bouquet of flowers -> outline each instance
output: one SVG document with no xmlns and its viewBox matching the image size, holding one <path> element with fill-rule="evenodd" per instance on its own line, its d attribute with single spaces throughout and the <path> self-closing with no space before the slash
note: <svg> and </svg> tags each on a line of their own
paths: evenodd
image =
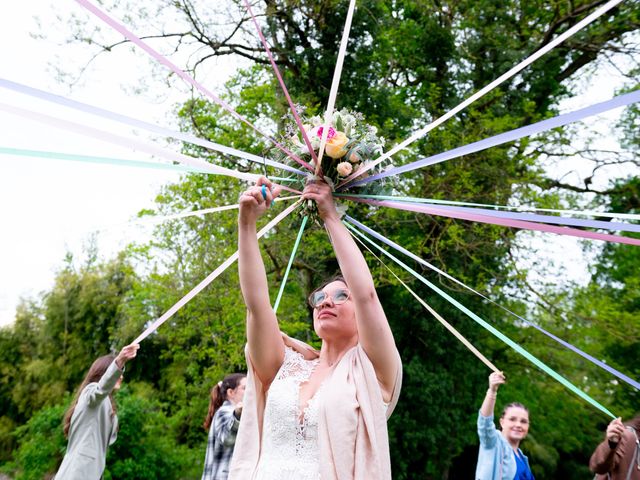
<svg viewBox="0 0 640 480">
<path fill-rule="evenodd" d="M 324 152 L 321 161 L 321 176 L 334 190 L 345 179 L 377 158 L 382 154 L 385 139 L 377 134 L 377 128 L 366 123 L 361 113 L 344 109 L 334 112 L 328 130 Z M 300 158 L 309 163 L 316 169 L 317 166 L 291 114 L 285 117 L 285 134 L 282 139 L 284 146 Z M 361 186 L 345 185 L 339 192 L 345 194 L 354 193 L 380 195 L 390 195 L 393 188 L 392 181 L 386 178 L 380 181 L 371 182 Z M 301 117 L 309 141 L 317 157 L 324 131 L 324 120 L 317 115 L 310 118 Z M 380 164 L 364 173 L 360 178 L 380 172 L 382 169 Z M 307 205 L 303 214 L 310 214 L 315 217 L 314 205 Z M 284 155 L 280 159 L 298 167 L 299 165 Z M 338 204 L 338 210 L 341 215 L 346 211 L 346 206 Z M 316 177 L 311 172 L 305 182 Z M 304 187 L 301 181 L 300 190 Z"/>
</svg>

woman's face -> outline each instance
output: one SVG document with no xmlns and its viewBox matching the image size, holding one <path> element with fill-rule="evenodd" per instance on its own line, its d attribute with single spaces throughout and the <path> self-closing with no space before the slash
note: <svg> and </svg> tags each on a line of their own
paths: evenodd
<svg viewBox="0 0 640 480">
<path fill-rule="evenodd" d="M 343 303 L 339 304 L 334 304 L 334 296 L 340 292 L 349 292 L 345 283 L 341 281 L 335 281 L 326 285 L 322 290 L 325 294 L 325 299 L 316 306 L 313 310 L 314 328 L 319 337 L 323 339 L 330 337 L 336 337 L 349 338 L 357 335 L 357 327 L 355 315 L 355 308 L 351 296 Z"/>
<path fill-rule="evenodd" d="M 238 403 L 243 401 L 245 391 L 246 387 L 246 376 L 240 380 L 240 381 L 235 389 L 227 389 L 227 399 L 231 401 L 234 405 Z"/>
<path fill-rule="evenodd" d="M 504 437 L 509 441 L 518 443 L 526 437 L 529 429 L 529 415 L 526 409 L 518 407 L 509 407 L 500 421 L 501 426 Z"/>
</svg>

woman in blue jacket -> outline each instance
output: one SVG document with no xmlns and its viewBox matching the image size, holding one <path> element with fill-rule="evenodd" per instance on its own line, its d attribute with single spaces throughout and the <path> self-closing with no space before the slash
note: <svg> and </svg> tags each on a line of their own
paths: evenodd
<svg viewBox="0 0 640 480">
<path fill-rule="evenodd" d="M 518 447 L 529 431 L 529 413 L 524 405 L 517 403 L 511 403 L 506 406 L 500 418 L 501 431 L 497 430 L 494 424 L 494 409 L 499 386 L 506 381 L 504 374 L 500 372 L 494 372 L 489 377 L 489 386 L 478 416 L 478 431 L 480 446 L 475 480 L 534 480 L 527 458 Z"/>
</svg>

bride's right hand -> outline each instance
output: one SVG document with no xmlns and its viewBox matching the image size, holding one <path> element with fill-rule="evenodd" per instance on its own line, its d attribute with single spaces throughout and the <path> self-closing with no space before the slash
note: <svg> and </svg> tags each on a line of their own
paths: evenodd
<svg viewBox="0 0 640 480">
<path fill-rule="evenodd" d="M 254 224 L 257 220 L 269 207 L 273 201 L 280 193 L 280 186 L 274 186 L 270 180 L 263 176 L 257 180 L 256 184 L 241 194 L 239 201 L 239 223 L 244 224 Z"/>
</svg>

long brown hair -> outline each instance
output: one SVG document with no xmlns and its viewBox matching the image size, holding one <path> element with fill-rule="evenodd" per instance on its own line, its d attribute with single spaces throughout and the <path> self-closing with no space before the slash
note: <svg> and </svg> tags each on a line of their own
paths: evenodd
<svg viewBox="0 0 640 480">
<path fill-rule="evenodd" d="M 203 424 L 203 428 L 208 431 L 216 411 L 217 411 L 227 398 L 227 389 L 235 390 L 239 385 L 242 379 L 247 376 L 243 373 L 235 373 L 227 376 L 220 382 L 211 389 L 209 406 L 208 411 Z"/>
<path fill-rule="evenodd" d="M 68 437 L 70 428 L 71 420 L 78 401 L 82 392 L 87 385 L 91 383 L 98 382 L 110 365 L 116 358 L 114 355 L 105 355 L 95 360 L 89 369 L 84 379 L 76 392 L 74 399 L 70 407 L 67 411 L 64 418 L 63 429 L 65 437 Z M 112 413 L 116 414 L 116 405 L 111 394 L 110 393 L 109 398 L 112 408 Z"/>
</svg>

